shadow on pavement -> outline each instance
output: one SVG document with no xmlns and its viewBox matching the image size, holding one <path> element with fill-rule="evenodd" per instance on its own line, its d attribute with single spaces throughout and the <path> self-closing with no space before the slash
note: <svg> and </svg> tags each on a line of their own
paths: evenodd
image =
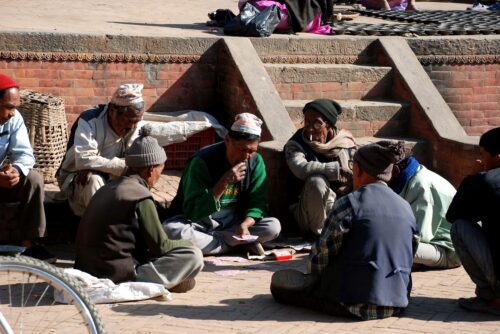
<svg viewBox="0 0 500 334">
<path fill-rule="evenodd" d="M 167 304 L 155 306 L 153 310 L 150 305 L 121 304 L 110 309 L 116 312 L 125 313 L 131 316 L 154 316 L 164 314 L 173 317 L 179 318 L 200 320 L 207 319 L 221 321 L 278 321 L 282 322 L 293 321 L 309 321 L 329 323 L 348 323 L 355 322 L 355 320 L 339 318 L 323 314 L 297 307 L 286 305 L 276 303 L 270 294 L 260 294 L 248 299 L 246 298 L 238 298 L 221 300 L 220 303 L 226 305 L 175 305 Z"/>
<path fill-rule="evenodd" d="M 329 323 L 350 323 L 357 322 L 357 320 L 335 317 L 298 307 L 276 303 L 270 294 L 262 294 L 247 298 L 238 298 L 221 300 L 220 303 L 226 305 L 174 305 L 170 304 L 156 305 L 153 309 L 151 305 L 123 304 L 114 307 L 110 310 L 132 316 L 149 316 L 166 315 L 177 318 L 196 320 L 209 319 L 219 321 L 277 321 L 281 322 L 294 321 L 309 321 Z M 460 308 L 454 299 L 423 297 L 413 297 L 410 305 L 401 317 L 419 320 L 449 323 L 458 322 L 475 322 L 498 321 L 498 317 L 491 315 L 467 311 Z"/>
<path fill-rule="evenodd" d="M 402 315 L 402 317 L 428 321 L 449 322 L 477 322 L 498 321 L 500 317 L 489 314 L 469 311 L 462 308 L 458 305 L 458 300 L 449 298 L 440 297 L 412 296 L 409 305 Z"/>
</svg>

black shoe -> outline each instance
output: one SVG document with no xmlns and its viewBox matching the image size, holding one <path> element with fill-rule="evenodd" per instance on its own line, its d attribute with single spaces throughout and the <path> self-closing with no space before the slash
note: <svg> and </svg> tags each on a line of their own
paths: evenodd
<svg viewBox="0 0 500 334">
<path fill-rule="evenodd" d="M 44 261 L 48 263 L 52 264 L 56 263 L 57 259 L 57 257 L 45 249 L 43 246 L 39 245 L 35 245 L 31 247 L 26 249 L 21 255 L 30 257 Z"/>
</svg>

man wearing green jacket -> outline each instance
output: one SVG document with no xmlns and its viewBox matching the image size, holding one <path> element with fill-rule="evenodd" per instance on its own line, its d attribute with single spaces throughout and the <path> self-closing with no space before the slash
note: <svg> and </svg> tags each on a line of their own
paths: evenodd
<svg viewBox="0 0 500 334">
<path fill-rule="evenodd" d="M 173 292 L 185 292 L 193 288 L 195 284 L 194 277 L 203 269 L 203 257 L 200 251 L 188 241 L 170 240 L 164 232 L 149 189 L 159 180 L 166 158 L 165 151 L 150 134 L 151 129 L 144 125 L 139 132 L 139 136 L 132 144 L 126 154 L 125 160 L 128 170 L 127 175 L 107 183 L 96 192 L 85 211 L 79 226 L 76 243 L 76 251 L 75 268 L 89 273 L 100 278 L 108 278 L 117 283 L 134 280 L 161 284 Z"/>
<path fill-rule="evenodd" d="M 279 221 L 272 217 L 266 217 L 267 205 L 267 181 L 264 161 L 261 155 L 256 152 L 260 138 L 262 121 L 253 114 L 243 113 L 236 116 L 235 121 L 224 141 L 201 149 L 192 156 L 182 176 L 177 194 L 172 203 L 170 210 L 171 218 L 164 222 L 164 228 L 170 238 L 190 240 L 202 250 L 203 254 L 216 254 L 228 252 L 232 247 L 247 243 L 247 238 L 252 235 L 258 237 L 257 242 L 266 242 L 277 237 L 281 229 Z"/>
<path fill-rule="evenodd" d="M 420 241 L 414 259 L 414 264 L 431 268 L 452 268 L 460 266 L 460 260 L 453 246 L 450 233 L 451 225 L 446 219 L 446 213 L 456 193 L 455 189 L 447 180 L 423 166 L 412 155 L 394 165 L 392 181 L 390 183 L 391 188 L 410 204 L 420 231 Z"/>
</svg>

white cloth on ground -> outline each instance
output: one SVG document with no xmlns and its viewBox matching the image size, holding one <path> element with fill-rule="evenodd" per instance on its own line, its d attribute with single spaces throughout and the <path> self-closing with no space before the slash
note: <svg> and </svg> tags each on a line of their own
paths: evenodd
<svg viewBox="0 0 500 334">
<path fill-rule="evenodd" d="M 108 279 L 100 279 L 82 271 L 72 268 L 63 269 L 65 274 L 78 281 L 83 290 L 87 293 L 91 301 L 96 304 L 103 303 L 112 303 L 130 301 L 135 301 L 161 297 L 165 300 L 172 300 L 171 294 L 163 285 L 154 283 L 142 282 L 127 282 L 116 284 Z M 56 302 L 67 304 L 71 301 L 60 291 L 54 290 L 54 298 Z"/>
</svg>

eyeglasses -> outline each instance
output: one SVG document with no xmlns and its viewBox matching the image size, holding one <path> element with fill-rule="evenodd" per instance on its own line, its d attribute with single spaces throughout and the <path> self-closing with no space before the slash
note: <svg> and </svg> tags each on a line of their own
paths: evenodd
<svg viewBox="0 0 500 334">
<path fill-rule="evenodd" d="M 318 119 L 317 119 L 312 122 L 312 123 L 306 120 L 305 119 L 302 123 L 304 128 L 311 128 L 311 127 L 315 130 L 320 130 L 327 125 L 327 123 Z"/>
</svg>

